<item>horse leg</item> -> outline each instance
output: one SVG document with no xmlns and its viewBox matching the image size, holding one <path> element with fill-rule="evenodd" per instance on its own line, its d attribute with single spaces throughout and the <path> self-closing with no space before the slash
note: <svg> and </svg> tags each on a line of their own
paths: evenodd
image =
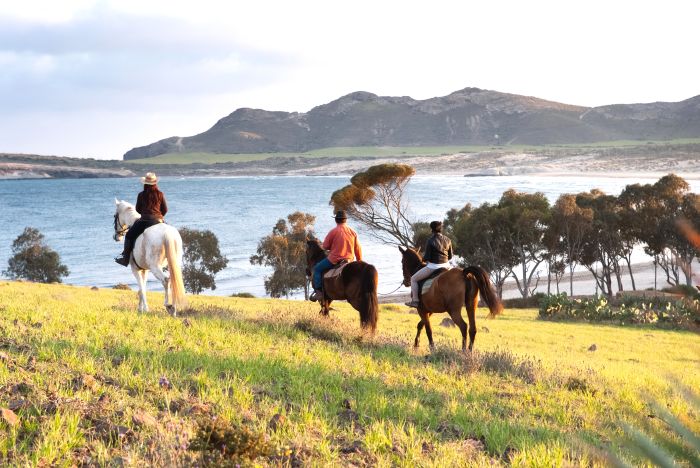
<svg viewBox="0 0 700 468">
<path fill-rule="evenodd" d="M 132 269 L 137 280 L 139 289 L 138 296 L 139 294 L 139 304 L 138 309 L 139 313 L 147 312 L 148 308 L 146 296 L 146 271 L 140 270 L 136 267 L 132 265 Z"/>
<path fill-rule="evenodd" d="M 327 316 L 329 315 L 330 305 L 330 301 L 324 298 L 318 300 L 321 307 L 319 313 L 319 314 L 323 316 Z"/>
<path fill-rule="evenodd" d="M 426 334 L 428 338 L 430 350 L 433 351 L 435 347 L 434 344 L 432 332 L 432 327 L 430 321 L 430 313 L 422 313 L 421 316 L 423 320 L 425 328 Z"/>
<path fill-rule="evenodd" d="M 423 320 L 422 319 L 418 322 L 417 327 L 417 333 L 415 338 L 414 347 L 414 348 L 418 348 L 419 346 L 419 338 L 424 326 Z"/>
<path fill-rule="evenodd" d="M 450 316 L 453 321 L 459 328 L 461 333 L 462 339 L 462 351 L 466 352 L 467 348 L 466 343 L 467 329 L 467 325 L 463 319 L 461 315 L 461 310 L 456 311 L 452 310 L 449 312 Z"/>
<path fill-rule="evenodd" d="M 475 314 L 478 302 L 478 292 L 475 291 L 470 301 L 468 301 L 465 305 L 467 312 L 469 324 L 469 351 L 472 351 L 475 339 L 476 334 L 477 334 L 475 318 Z"/>
<path fill-rule="evenodd" d="M 169 289 L 170 283 L 169 279 L 165 274 L 161 267 L 159 267 L 152 270 L 153 275 L 160 281 L 164 288 L 164 306 L 167 312 L 174 316 L 175 316 L 176 312 L 174 306 L 169 304 Z"/>
</svg>

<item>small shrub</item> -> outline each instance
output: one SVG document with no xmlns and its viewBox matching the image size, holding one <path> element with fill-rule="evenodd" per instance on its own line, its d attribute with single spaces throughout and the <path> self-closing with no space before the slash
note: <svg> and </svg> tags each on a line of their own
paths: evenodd
<svg viewBox="0 0 700 468">
<path fill-rule="evenodd" d="M 8 260 L 8 269 L 2 273 L 12 279 L 22 279 L 42 283 L 61 282 L 63 277 L 68 276 L 69 272 L 68 268 L 60 262 L 60 255 L 44 243 L 44 236 L 38 229 L 27 227 L 13 242 L 12 249 L 13 256 Z"/>
<path fill-rule="evenodd" d="M 537 293 L 533 295 L 526 298 L 516 298 L 503 300 L 504 307 L 509 308 L 537 308 L 542 300 L 546 295 L 543 293 Z"/>
<path fill-rule="evenodd" d="M 234 293 L 229 297 L 248 298 L 255 298 L 255 297 L 252 293 L 244 292 L 240 292 L 238 293 Z"/>
<path fill-rule="evenodd" d="M 259 457 L 264 457 L 275 455 L 273 448 L 264 433 L 254 431 L 244 425 L 234 425 L 220 417 L 199 420 L 197 433 L 190 444 L 189 449 L 195 451 L 200 452 L 204 466 L 234 466 L 251 463 Z"/>
<path fill-rule="evenodd" d="M 132 288 L 126 284 L 122 283 L 118 283 L 112 287 L 112 289 L 119 290 L 129 290 Z"/>
<path fill-rule="evenodd" d="M 691 286 L 685 285 L 678 285 L 662 289 L 662 291 L 671 293 L 676 294 L 680 294 L 687 298 L 700 300 L 700 291 L 696 288 Z"/>
</svg>

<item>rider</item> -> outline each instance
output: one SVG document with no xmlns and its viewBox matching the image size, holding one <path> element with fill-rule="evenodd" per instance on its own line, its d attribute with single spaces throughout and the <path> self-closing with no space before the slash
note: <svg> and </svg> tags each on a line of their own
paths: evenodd
<svg viewBox="0 0 700 468">
<path fill-rule="evenodd" d="M 164 217 L 167 212 L 167 205 L 164 194 L 159 190 L 157 185 L 158 179 L 154 173 L 150 172 L 140 179 L 143 184 L 143 191 L 138 194 L 135 210 L 142 216 L 129 229 L 125 236 L 124 245 L 124 249 L 120 256 L 114 259 L 119 264 L 125 266 L 129 265 L 130 257 L 137 237 L 146 229 L 156 224 L 164 222 Z"/>
<path fill-rule="evenodd" d="M 345 211 L 341 210 L 335 214 L 335 221 L 337 225 L 326 236 L 322 245 L 324 249 L 329 251 L 327 257 L 316 264 L 313 270 L 313 278 L 312 282 L 314 290 L 309 299 L 313 301 L 320 299 L 322 296 L 322 282 L 323 274 L 342 260 L 352 261 L 354 258 L 358 261 L 362 261 L 362 252 L 357 233 L 346 224 L 347 218 Z"/>
<path fill-rule="evenodd" d="M 427 263 L 427 265 L 412 275 L 411 280 L 411 294 L 412 300 L 405 304 L 410 307 L 418 307 L 420 303 L 418 299 L 418 282 L 429 277 L 435 269 L 444 268 L 450 268 L 449 260 L 453 257 L 451 240 L 446 236 L 442 234 L 442 221 L 433 221 L 429 224 L 433 235 L 427 241 L 425 247 L 425 253 L 423 258 Z"/>
</svg>

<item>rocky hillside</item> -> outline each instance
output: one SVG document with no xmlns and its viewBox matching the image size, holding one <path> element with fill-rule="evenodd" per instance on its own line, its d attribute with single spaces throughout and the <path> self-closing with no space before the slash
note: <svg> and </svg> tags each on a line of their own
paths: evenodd
<svg viewBox="0 0 700 468">
<path fill-rule="evenodd" d="M 175 152 L 246 153 L 273 152 L 300 152 L 329 147 L 386 146 L 417 146 L 578 143 L 618 140 L 640 140 L 700 137 L 700 96 L 676 103 L 622 104 L 590 108 L 557 103 L 536 98 L 466 87 L 447 96 L 421 100 L 404 97 L 385 97 L 366 92 L 355 92 L 304 113 L 274 112 L 256 109 L 242 108 L 219 120 L 211 129 L 192 137 L 173 137 L 127 151 L 124 160 L 145 158 Z"/>
</svg>

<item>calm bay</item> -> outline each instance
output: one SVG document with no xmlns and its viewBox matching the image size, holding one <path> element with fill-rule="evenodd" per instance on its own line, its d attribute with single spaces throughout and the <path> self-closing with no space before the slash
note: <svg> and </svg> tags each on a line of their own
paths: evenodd
<svg viewBox="0 0 700 468">
<path fill-rule="evenodd" d="M 260 238 L 270 233 L 276 221 L 295 211 L 304 211 L 316 216 L 316 233 L 322 237 L 333 225 L 332 208 L 328 203 L 331 193 L 349 183 L 349 177 L 268 176 L 264 177 L 199 178 L 162 178 L 159 185 L 167 196 L 169 207 L 167 222 L 177 227 L 185 226 L 213 231 L 219 239 L 222 251 L 229 259 L 229 266 L 217 275 L 217 289 L 206 294 L 228 295 L 239 292 L 248 292 L 260 297 L 265 294 L 263 282 L 270 269 L 249 264 Z M 47 244 L 58 252 L 71 273 L 64 281 L 70 284 L 105 287 L 120 283 L 136 285 L 130 271 L 114 263 L 113 259 L 121 250 L 121 245 L 112 241 L 115 197 L 133 202 L 141 188 L 138 178 L 104 179 L 1 180 L 0 186 L 0 271 L 6 269 L 12 242 L 27 225 L 37 228 L 45 235 Z M 504 191 L 510 188 L 526 192 L 543 191 L 552 204 L 561 193 L 576 193 L 596 188 L 616 195 L 629 183 L 653 183 L 656 179 L 616 177 L 560 177 L 527 175 L 497 177 L 415 176 L 407 186 L 411 218 L 422 221 L 443 218 L 446 211 L 470 203 L 496 202 Z M 350 225 L 359 230 L 367 261 L 379 268 L 379 293 L 395 290 L 401 280 L 400 257 L 395 247 L 379 244 L 365 231 L 350 220 Z M 700 187 L 699 180 L 690 180 L 691 188 L 697 192 Z M 159 289 L 152 281 L 148 288 Z"/>
</svg>

